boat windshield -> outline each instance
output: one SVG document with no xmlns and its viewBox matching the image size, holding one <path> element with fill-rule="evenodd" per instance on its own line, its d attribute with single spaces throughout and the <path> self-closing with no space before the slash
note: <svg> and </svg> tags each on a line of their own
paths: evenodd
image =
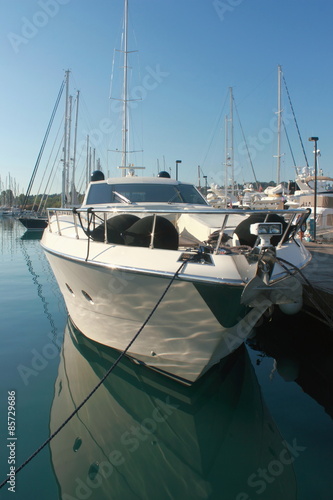
<svg viewBox="0 0 333 500">
<path fill-rule="evenodd" d="M 148 203 L 152 202 L 197 204 L 204 205 L 209 205 L 193 185 L 187 184 L 174 185 L 170 184 L 129 183 L 123 184 L 91 183 L 86 202 L 86 205 L 124 203 L 119 195 L 134 203 Z"/>
</svg>

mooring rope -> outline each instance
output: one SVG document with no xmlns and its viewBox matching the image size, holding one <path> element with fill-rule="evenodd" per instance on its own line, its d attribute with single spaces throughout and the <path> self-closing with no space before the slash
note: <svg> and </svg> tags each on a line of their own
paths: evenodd
<svg viewBox="0 0 333 500">
<path fill-rule="evenodd" d="M 197 254 L 193 255 L 194 256 L 183 261 L 172 277 L 164 291 L 152 310 L 138 331 L 134 336 L 125 349 L 121 352 L 119 356 L 113 364 L 93 389 L 79 405 L 66 419 L 49 437 L 45 442 L 36 449 L 34 453 L 21 464 L 15 471 L 15 475 L 23 469 L 32 459 L 38 455 L 65 426 L 78 412 L 98 389 L 116 367 L 132 345 L 144 328 L 160 304 L 172 284 L 182 269 L 188 261 L 193 260 L 197 257 Z M 0 490 L 10 479 L 9 477 L 0 484 Z"/>
<path fill-rule="evenodd" d="M 82 221 L 80 212 L 75 208 L 73 210 L 73 214 L 77 214 L 79 219 L 80 224 L 83 231 L 87 237 L 87 252 L 85 260 L 86 261 L 88 260 L 90 248 L 90 241 L 92 238 L 91 236 L 90 225 L 93 219 L 94 214 L 93 213 L 91 208 L 90 207 L 87 211 L 87 229 L 85 229 L 83 224 Z M 91 214 L 91 216 L 89 219 L 89 214 Z"/>
</svg>

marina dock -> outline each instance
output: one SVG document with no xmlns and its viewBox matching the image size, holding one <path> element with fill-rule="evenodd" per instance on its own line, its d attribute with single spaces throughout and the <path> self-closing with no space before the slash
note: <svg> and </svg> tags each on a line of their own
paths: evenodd
<svg viewBox="0 0 333 500">
<path fill-rule="evenodd" d="M 306 293 L 304 295 L 304 311 L 322 321 L 332 327 L 333 323 L 333 246 L 333 242 L 305 242 L 305 246 L 312 253 L 312 260 L 308 266 L 304 269 L 303 274 L 311 285 L 305 284 Z"/>
</svg>

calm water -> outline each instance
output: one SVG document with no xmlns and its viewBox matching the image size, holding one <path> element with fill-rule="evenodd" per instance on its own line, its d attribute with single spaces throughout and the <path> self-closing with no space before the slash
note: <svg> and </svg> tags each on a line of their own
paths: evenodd
<svg viewBox="0 0 333 500">
<path fill-rule="evenodd" d="M 256 338 L 247 346 L 225 360 L 191 388 L 184 387 L 127 360 L 123 361 L 66 426 L 16 477 L 15 493 L 8 491 L 9 483 L 0 490 L 0 499 L 14 498 L 18 500 L 130 499 L 317 500 L 333 500 L 333 403 L 332 388 L 333 366 L 333 334 L 309 319 L 285 318 L 258 330 Z M 15 457 L 16 467 L 26 460 L 65 420 L 95 386 L 116 358 L 114 351 L 90 341 L 77 331 L 68 320 L 64 303 L 39 243 L 39 239 L 29 239 L 18 221 L 2 219 L 0 223 L 1 320 L 0 383 L 0 482 L 6 479 L 9 469 L 8 458 Z M 15 391 L 16 413 L 16 440 L 9 438 L 7 421 L 8 391 Z"/>
</svg>

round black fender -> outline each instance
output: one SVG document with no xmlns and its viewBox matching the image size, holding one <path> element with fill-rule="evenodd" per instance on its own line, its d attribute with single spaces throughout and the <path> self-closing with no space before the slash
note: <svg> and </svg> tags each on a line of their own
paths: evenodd
<svg viewBox="0 0 333 500">
<path fill-rule="evenodd" d="M 234 232 L 235 232 L 239 239 L 240 245 L 247 245 L 253 248 L 257 239 L 257 236 L 250 233 L 250 226 L 257 223 L 264 222 L 266 217 L 266 213 L 256 213 L 250 215 L 247 219 L 243 220 L 236 228 Z M 280 222 L 282 225 L 283 234 L 287 226 L 287 224 L 283 217 L 277 214 L 269 214 L 266 222 Z M 276 235 L 271 238 L 271 245 L 276 246 L 281 239 L 281 235 Z"/>
<path fill-rule="evenodd" d="M 109 243 L 124 244 L 124 240 L 122 234 L 127 229 L 140 219 L 136 216 L 132 214 L 119 214 L 107 220 L 107 239 Z M 102 223 L 89 233 L 90 237 L 95 241 L 104 241 L 104 235 L 105 231 L 104 227 L 104 223 Z"/>
<path fill-rule="evenodd" d="M 151 240 L 151 236 L 153 228 L 154 216 L 147 216 L 137 221 L 122 234 L 126 245 L 132 246 L 149 247 Z M 178 250 L 179 238 L 177 230 L 169 220 L 160 216 L 156 216 L 155 230 L 154 233 L 153 247 L 163 249 Z"/>
</svg>

